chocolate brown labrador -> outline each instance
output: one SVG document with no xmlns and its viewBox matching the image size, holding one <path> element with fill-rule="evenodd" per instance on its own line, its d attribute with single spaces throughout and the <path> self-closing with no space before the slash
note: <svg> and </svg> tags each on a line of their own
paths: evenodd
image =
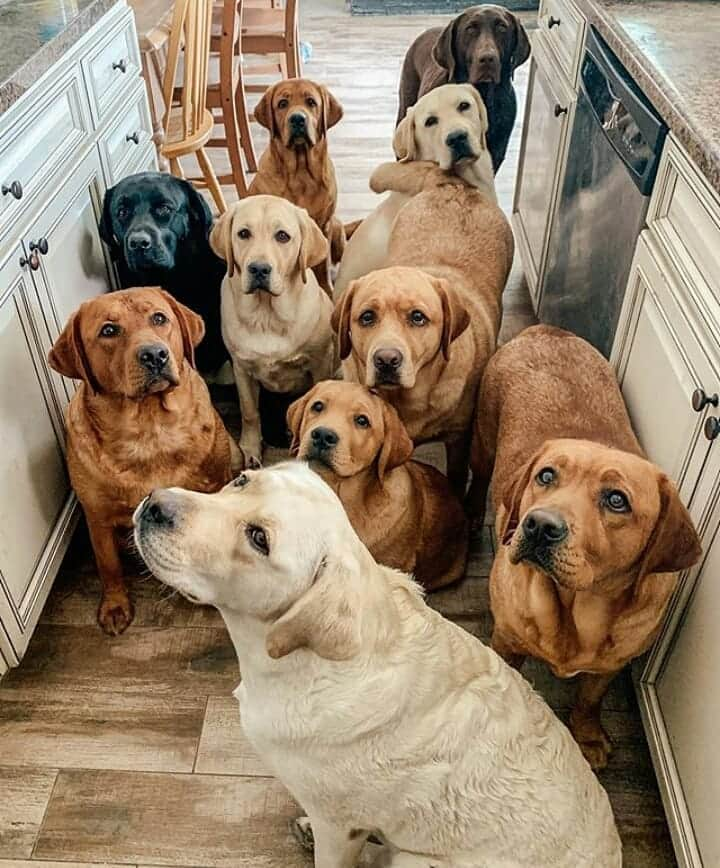
<svg viewBox="0 0 720 868">
<path fill-rule="evenodd" d="M 408 110 L 420 97 L 437 87 L 450 83 L 471 83 L 480 93 L 487 108 L 489 123 L 487 142 L 496 174 L 504 159 L 517 114 L 517 103 L 512 81 L 514 70 L 529 58 L 530 44 L 525 30 L 517 17 L 502 6 L 484 5 L 469 8 L 455 18 L 444 28 L 430 28 L 419 35 L 409 48 L 403 64 L 399 89 L 398 125 Z"/>
</svg>

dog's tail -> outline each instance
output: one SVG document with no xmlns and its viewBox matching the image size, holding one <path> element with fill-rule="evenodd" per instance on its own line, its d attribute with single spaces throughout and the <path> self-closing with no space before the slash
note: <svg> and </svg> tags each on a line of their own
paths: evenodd
<svg viewBox="0 0 720 868">
<path fill-rule="evenodd" d="M 346 239 L 349 240 L 360 225 L 363 222 L 362 219 L 358 219 L 349 223 L 344 224 L 345 233 Z"/>
</svg>

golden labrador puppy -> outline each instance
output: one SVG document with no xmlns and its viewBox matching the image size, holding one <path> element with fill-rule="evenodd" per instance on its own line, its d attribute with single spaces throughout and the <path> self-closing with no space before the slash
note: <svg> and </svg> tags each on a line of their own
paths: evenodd
<svg viewBox="0 0 720 868">
<path fill-rule="evenodd" d="M 538 326 L 527 329 L 496 353 L 485 372 L 478 407 L 478 428 L 473 450 L 474 501 L 481 504 L 491 472 L 498 541 L 502 543 L 494 562 L 490 581 L 491 605 L 495 621 L 492 647 L 517 666 L 528 654 L 544 660 L 558 677 L 566 678 L 581 673 L 578 698 L 569 725 L 589 762 L 596 768 L 605 766 L 611 745 L 600 723 L 600 702 L 614 674 L 652 645 L 677 582 L 677 571 L 690 567 L 702 554 L 697 534 L 672 482 L 659 468 L 646 459 L 634 435 L 616 380 L 606 360 L 585 341 L 558 328 Z"/>
<path fill-rule="evenodd" d="M 337 496 L 305 463 L 295 461 L 244 473 L 218 494 L 204 495 L 176 489 L 155 491 L 135 512 L 135 541 L 152 572 L 193 601 L 219 608 L 236 649 L 243 680 L 236 692 L 245 735 L 308 815 L 314 837 L 314 868 L 355 868 L 368 835 L 375 834 L 385 845 L 374 867 L 399 868 L 621 868 L 621 845 L 607 796 L 565 726 L 524 679 L 478 639 L 427 606 L 418 587 L 408 576 L 377 563 L 354 531 Z"/>
<path fill-rule="evenodd" d="M 486 144 L 488 117 L 482 98 L 471 85 L 449 84 L 429 92 L 411 109 L 396 129 L 393 140 L 393 149 L 400 162 L 430 161 L 445 170 L 451 171 L 496 202 L 492 162 Z M 355 230 L 347 243 L 335 284 L 335 297 L 339 298 L 351 281 L 382 267 L 386 262 L 390 234 L 397 214 L 410 198 L 410 194 L 392 191 Z M 370 185 L 375 192 L 384 193 L 382 165 L 371 178 Z"/>
<path fill-rule="evenodd" d="M 290 79 L 278 82 L 266 91 L 253 111 L 255 120 L 270 131 L 270 144 L 259 160 L 258 171 L 249 187 L 250 195 L 266 194 L 280 196 L 305 209 L 320 228 L 330 244 L 330 260 L 335 263 L 342 257 L 345 241 L 343 226 L 335 215 L 337 200 L 337 187 L 334 167 L 328 153 L 327 131 L 338 123 L 343 115 L 343 108 L 325 86 L 306 79 Z M 315 273 L 322 287 L 332 292 L 327 259 L 315 266 Z"/>
<path fill-rule="evenodd" d="M 173 484 L 205 492 L 216 491 L 231 478 L 231 449 L 234 445 L 212 404 L 205 382 L 195 370 L 194 349 L 204 337 L 203 319 L 161 289 L 145 288 L 108 293 L 86 302 L 72 315 L 49 355 L 49 364 L 56 372 L 82 382 L 67 408 L 67 460 L 71 482 L 85 513 L 103 589 L 98 618 L 103 631 L 114 636 L 124 631 L 132 621 L 133 609 L 123 577 L 117 535 L 130 529 L 133 509 L 152 489 Z"/>
<path fill-rule="evenodd" d="M 375 393 L 361 385 L 347 382 L 327 381 L 319 384 L 288 408 L 288 423 L 293 439 L 292 448 L 300 458 L 308 461 L 338 495 L 354 528 L 375 559 L 381 563 L 411 573 L 428 590 L 440 588 L 457 580 L 463 575 L 467 558 L 468 524 L 459 501 L 454 497 L 444 476 L 426 463 L 411 460 L 413 445 L 394 408 Z"/>
<path fill-rule="evenodd" d="M 333 316 L 345 378 L 376 388 L 396 409 L 415 444 L 438 439 L 446 443 L 448 478 L 457 497 L 464 496 L 473 417 L 481 374 L 495 347 L 501 312 L 501 297 L 513 259 L 513 235 L 503 212 L 486 196 L 428 163 L 388 166 L 386 178 L 414 196 L 397 216 L 391 233 L 388 259 L 392 266 L 369 274 L 351 284 L 336 305 Z M 419 192 L 425 184 L 432 188 Z"/>
<path fill-rule="evenodd" d="M 218 219 L 210 235 L 210 243 L 214 251 L 227 262 L 228 269 L 221 288 L 221 314 L 223 338 L 232 359 L 243 423 L 240 444 L 246 462 L 261 462 L 262 452 L 258 399 L 260 385 L 273 392 L 302 394 L 317 381 L 333 377 L 337 371 L 337 359 L 331 325 L 332 303 L 309 269 L 327 256 L 327 242 L 317 225 L 306 212 L 284 199 L 273 196 L 255 196 L 236 203 Z"/>
</svg>

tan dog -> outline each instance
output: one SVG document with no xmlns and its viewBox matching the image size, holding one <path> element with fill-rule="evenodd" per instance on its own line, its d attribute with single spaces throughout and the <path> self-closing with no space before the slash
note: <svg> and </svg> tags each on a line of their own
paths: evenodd
<svg viewBox="0 0 720 868">
<path fill-rule="evenodd" d="M 413 444 L 393 407 L 366 387 L 348 382 L 326 381 L 317 385 L 288 409 L 288 424 L 293 436 L 292 448 L 301 459 L 307 460 L 338 495 L 356 532 L 376 560 L 385 565 L 411 573 L 428 591 L 445 586 L 463 576 L 467 557 L 468 527 L 462 507 L 452 494 L 444 475 L 425 463 L 411 460 Z"/>
<path fill-rule="evenodd" d="M 130 528 L 133 509 L 148 493 L 159 486 L 178 485 L 204 492 L 215 492 L 231 478 L 231 440 L 217 412 L 213 409 L 206 384 L 194 368 L 194 350 L 204 335 L 203 319 L 160 289 L 147 288 L 113 292 L 87 301 L 72 315 L 49 355 L 50 367 L 67 377 L 82 381 L 67 410 L 67 459 L 71 482 L 85 513 L 104 593 L 97 618 L 104 631 L 116 636 L 132 622 L 133 610 L 123 578 L 117 534 Z"/>
<path fill-rule="evenodd" d="M 330 260 L 336 263 L 342 257 L 345 241 L 343 226 L 335 215 L 337 200 L 337 187 L 334 167 L 328 153 L 327 131 L 338 123 L 343 115 L 342 107 L 326 87 L 306 79 L 281 80 L 265 92 L 254 110 L 254 119 L 270 131 L 270 144 L 259 160 L 258 171 L 249 187 L 250 195 L 266 194 L 280 196 L 305 209 L 320 228 L 330 244 Z M 320 286 L 332 292 L 327 259 L 314 267 Z"/>
<path fill-rule="evenodd" d="M 262 452 L 258 401 L 260 385 L 273 392 L 302 394 L 316 382 L 335 376 L 338 364 L 331 325 L 332 303 L 309 269 L 327 256 L 327 242 L 316 224 L 304 210 L 281 198 L 272 196 L 255 196 L 235 204 L 219 218 L 210 235 L 210 243 L 214 251 L 228 263 L 228 270 L 221 289 L 221 313 L 223 338 L 232 359 L 243 423 L 240 446 L 246 461 L 261 462 Z"/>
<path fill-rule="evenodd" d="M 333 315 L 345 377 L 377 389 L 397 410 L 415 444 L 438 439 L 446 443 L 448 476 L 455 495 L 462 497 L 466 483 L 471 432 L 480 377 L 495 347 L 501 312 L 501 296 L 512 263 L 513 239 L 509 224 L 498 206 L 478 191 L 450 178 L 431 163 L 387 165 L 385 179 L 415 196 L 398 214 L 391 234 L 388 260 L 394 266 L 373 272 L 350 285 L 335 308 Z M 433 188 L 420 192 L 424 184 Z"/>
<path fill-rule="evenodd" d="M 407 114 L 395 131 L 392 145 L 396 156 L 402 163 L 429 161 L 457 175 L 496 202 L 492 162 L 486 144 L 488 125 L 487 111 L 481 97 L 472 86 L 451 84 L 436 89 L 425 95 Z M 392 191 L 356 229 L 347 243 L 335 284 L 335 297 L 339 298 L 350 282 L 386 264 L 390 234 L 397 214 L 410 198 L 409 194 Z M 384 192 L 382 166 L 369 181 L 374 192 Z"/>
<path fill-rule="evenodd" d="M 596 769 L 605 766 L 611 745 L 600 724 L 600 703 L 611 679 L 623 666 L 650 646 L 662 623 L 666 607 L 677 581 L 676 572 L 694 564 L 702 554 L 697 534 L 672 482 L 645 458 L 633 432 L 614 374 L 605 359 L 586 342 L 560 329 L 540 325 L 526 330 L 496 353 L 485 372 L 479 401 L 477 436 L 473 447 L 474 500 L 481 503 L 494 461 L 492 484 L 498 540 L 502 543 L 494 562 L 490 581 L 491 603 L 495 624 L 492 647 L 517 666 L 528 653 L 543 660 L 563 679 L 582 672 L 577 703 L 569 724 L 586 757 Z"/>
</svg>

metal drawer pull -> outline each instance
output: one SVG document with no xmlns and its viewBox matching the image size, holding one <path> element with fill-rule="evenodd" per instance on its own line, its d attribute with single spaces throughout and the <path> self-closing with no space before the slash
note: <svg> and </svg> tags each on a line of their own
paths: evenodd
<svg viewBox="0 0 720 868">
<path fill-rule="evenodd" d="M 548 21 L 548 29 L 551 29 L 556 26 L 560 26 L 561 22 L 561 20 L 553 17 L 551 15 Z"/>
<path fill-rule="evenodd" d="M 9 193 L 16 199 L 21 200 L 23 193 L 23 189 L 21 183 L 18 181 L 12 181 L 10 185 L 3 184 L 1 188 L 0 187 L 3 197 Z"/>
<path fill-rule="evenodd" d="M 708 396 L 702 388 L 698 388 L 693 393 L 691 400 L 693 410 L 697 412 L 702 412 L 709 404 L 716 408 L 720 405 L 720 399 L 717 393 L 713 394 L 712 396 Z"/>
<path fill-rule="evenodd" d="M 131 134 L 127 134 L 125 138 L 126 142 L 134 142 L 135 145 L 138 145 L 140 141 L 140 134 L 136 131 Z"/>
<path fill-rule="evenodd" d="M 567 114 L 568 110 L 568 107 L 563 107 L 557 102 L 554 107 L 554 114 L 556 118 L 563 114 Z"/>
<path fill-rule="evenodd" d="M 706 419 L 704 427 L 704 433 L 707 440 L 712 441 L 717 438 L 720 433 L 720 420 L 716 417 L 711 416 Z"/>
<path fill-rule="evenodd" d="M 30 241 L 29 245 L 29 249 L 33 252 L 38 252 L 44 255 L 48 253 L 49 247 L 48 241 L 45 237 L 41 237 L 36 241 Z"/>
<path fill-rule="evenodd" d="M 20 266 L 24 268 L 27 264 L 33 271 L 38 270 L 40 265 L 39 258 L 37 254 L 34 252 L 28 257 L 21 256 L 19 262 Z"/>
<path fill-rule="evenodd" d="M 119 70 L 123 73 L 126 73 L 127 69 L 127 62 L 124 58 L 119 61 L 112 64 L 112 70 Z"/>
</svg>

